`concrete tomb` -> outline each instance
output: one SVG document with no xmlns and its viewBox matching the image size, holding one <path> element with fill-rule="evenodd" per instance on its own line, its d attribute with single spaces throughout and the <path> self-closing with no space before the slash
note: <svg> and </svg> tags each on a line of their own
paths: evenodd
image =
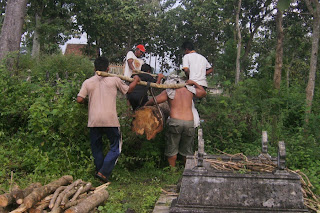
<svg viewBox="0 0 320 213">
<path fill-rule="evenodd" d="M 231 212 L 229 213 L 238 212 L 248 213 L 255 212 L 308 212 L 307 208 L 304 206 L 300 178 L 297 174 L 289 172 L 285 169 L 285 144 L 281 141 L 278 146 L 278 156 L 275 158 L 267 154 L 267 137 L 266 132 L 263 132 L 262 139 L 262 153 L 256 157 L 248 157 L 248 159 L 258 161 L 263 159 L 267 159 L 271 161 L 276 165 L 273 172 L 251 172 L 229 171 L 218 170 L 213 168 L 210 163 L 210 159 L 238 162 L 243 158 L 231 158 L 226 155 L 206 155 L 204 152 L 204 142 L 202 138 L 202 130 L 199 129 L 198 139 L 199 143 L 198 153 L 194 156 L 188 156 L 181 182 L 180 192 L 178 198 L 172 202 L 170 209 L 170 213 L 186 213 Z"/>
</svg>

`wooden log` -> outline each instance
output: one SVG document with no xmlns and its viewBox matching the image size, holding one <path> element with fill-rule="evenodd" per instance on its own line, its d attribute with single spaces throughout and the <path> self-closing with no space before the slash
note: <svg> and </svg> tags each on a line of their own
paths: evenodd
<svg viewBox="0 0 320 213">
<path fill-rule="evenodd" d="M 87 194 L 83 194 L 83 196 L 80 196 L 79 199 L 71 201 L 67 203 L 66 204 L 64 207 L 64 209 L 68 209 L 73 206 L 77 205 L 82 202 L 88 197 L 91 195 Z"/>
<path fill-rule="evenodd" d="M 61 191 L 65 190 L 66 186 L 60 186 L 54 193 L 52 199 L 50 200 L 49 207 L 51 209 L 53 208 L 56 200 L 58 196 L 61 192 Z"/>
<path fill-rule="evenodd" d="M 94 193 L 90 196 L 75 206 L 72 207 L 66 210 L 65 213 L 86 213 L 98 206 L 102 203 L 106 201 L 108 199 L 109 195 L 108 191 L 104 190 L 99 190 L 98 192 Z"/>
<path fill-rule="evenodd" d="M 43 213 L 41 212 L 49 206 L 49 201 L 47 202 L 45 202 L 34 208 L 29 209 L 29 213 Z"/>
<path fill-rule="evenodd" d="M 33 190 L 42 186 L 42 184 L 40 183 L 33 183 L 31 184 L 23 190 L 21 191 L 18 192 L 20 193 L 13 194 L 13 196 L 15 199 L 17 204 L 21 204 L 23 203 L 23 199 L 31 193 L 32 193 Z"/>
<path fill-rule="evenodd" d="M 70 201 L 71 202 L 76 200 L 80 194 L 84 193 L 90 190 L 92 186 L 92 183 L 88 182 L 85 186 L 80 187 L 73 197 Z"/>
<path fill-rule="evenodd" d="M 10 189 L 10 192 L 0 195 L 0 207 L 5 207 L 13 203 L 15 199 L 14 199 L 13 195 L 17 193 L 17 192 L 21 190 L 19 187 L 20 186 L 15 185 L 12 190 L 12 192 Z"/>
<path fill-rule="evenodd" d="M 75 181 L 71 184 L 66 187 L 63 192 L 61 192 L 56 200 L 53 209 L 52 207 L 52 212 L 59 212 L 60 207 L 59 207 L 61 203 L 63 200 L 63 199 L 68 192 L 73 190 L 74 188 L 75 187 L 81 183 L 82 183 L 82 180 L 79 179 Z"/>
<path fill-rule="evenodd" d="M 158 88 L 163 89 L 170 89 L 168 88 L 176 89 L 181 88 L 186 86 L 186 84 L 162 84 L 150 83 L 150 87 Z M 131 78 L 120 75 L 113 74 L 105 72 L 100 71 L 96 71 L 97 75 L 101 76 L 110 77 L 118 77 L 122 80 L 130 82 L 133 82 L 134 80 L 135 79 Z M 142 81 L 141 81 L 137 83 L 139 84 L 137 85 L 142 85 L 147 86 L 148 82 Z"/>
<path fill-rule="evenodd" d="M 32 207 L 35 204 L 48 195 L 52 193 L 58 188 L 63 185 L 66 185 L 73 181 L 73 177 L 71 176 L 66 175 L 68 176 L 64 176 L 46 185 L 39 188 L 37 188 L 30 194 L 25 198 L 24 197 L 24 202 L 23 202 L 27 208 L 28 209 Z"/>
<path fill-rule="evenodd" d="M 0 213 L 8 213 L 8 212 L 5 208 L 1 207 L 0 208 Z"/>
<path fill-rule="evenodd" d="M 153 139 L 156 135 L 158 133 L 162 131 L 165 123 L 165 121 L 169 115 L 170 111 L 169 106 L 167 102 L 159 104 L 159 107 L 162 113 L 162 116 L 161 114 L 156 106 L 146 106 L 142 107 L 135 111 L 133 118 L 134 118 L 132 122 L 132 129 L 136 134 L 141 135 L 145 134 L 147 139 L 148 140 L 149 140 Z"/>
</svg>

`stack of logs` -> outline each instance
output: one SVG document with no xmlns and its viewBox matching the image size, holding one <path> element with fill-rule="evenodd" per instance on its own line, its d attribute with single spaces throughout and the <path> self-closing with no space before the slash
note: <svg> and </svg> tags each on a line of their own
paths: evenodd
<svg viewBox="0 0 320 213">
<path fill-rule="evenodd" d="M 17 188 L 8 193 L 0 195 L 0 212 L 21 213 L 23 212 L 36 213 L 50 212 L 55 213 L 65 212 L 66 213 L 88 213 L 107 200 L 109 195 L 106 189 L 109 183 L 94 188 L 90 182 L 85 182 L 79 179 L 73 182 L 73 177 L 66 175 L 48 184 L 43 186 L 39 183 L 33 183 L 24 189 Z"/>
</svg>

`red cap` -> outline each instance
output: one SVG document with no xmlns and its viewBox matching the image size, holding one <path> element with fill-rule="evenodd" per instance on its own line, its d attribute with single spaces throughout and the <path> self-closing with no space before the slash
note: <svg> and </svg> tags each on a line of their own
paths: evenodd
<svg viewBox="0 0 320 213">
<path fill-rule="evenodd" d="M 139 45 L 138 44 L 136 48 L 140 49 L 143 53 L 144 52 L 146 51 L 144 45 L 140 44 Z"/>
</svg>

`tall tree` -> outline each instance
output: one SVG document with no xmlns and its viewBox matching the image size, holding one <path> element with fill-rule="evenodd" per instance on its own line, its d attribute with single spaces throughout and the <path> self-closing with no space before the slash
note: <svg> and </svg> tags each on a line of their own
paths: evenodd
<svg viewBox="0 0 320 213">
<path fill-rule="evenodd" d="M 274 79 L 274 86 L 276 89 L 280 89 L 281 81 L 281 76 L 283 61 L 283 43 L 284 35 L 282 23 L 283 23 L 283 15 L 282 11 L 281 11 L 278 6 L 277 11 L 276 20 L 277 38 L 276 53 L 275 60 Z"/>
<path fill-rule="evenodd" d="M 239 21 L 240 21 L 239 18 L 241 10 L 241 0 L 238 0 L 238 6 L 236 12 L 236 18 L 235 23 L 237 35 L 237 49 L 236 66 L 235 84 L 238 84 L 240 80 L 240 71 L 241 73 L 240 66 L 240 60 L 242 45 L 241 46 L 242 42 L 241 31 Z"/>
<path fill-rule="evenodd" d="M 0 59 L 2 59 L 6 54 L 10 52 L 19 51 L 20 49 L 20 45 L 24 20 L 25 15 L 26 11 L 27 0 L 8 0 L 7 3 L 5 13 L 5 17 L 1 31 L 0 40 Z"/>
<path fill-rule="evenodd" d="M 313 23 L 312 44 L 311 55 L 310 64 L 310 68 L 309 75 L 308 84 L 306 88 L 306 102 L 307 106 L 306 113 L 306 122 L 308 122 L 308 117 L 311 112 L 312 104 L 314 93 L 315 83 L 315 79 L 317 67 L 318 53 L 319 45 L 320 15 L 320 2 L 317 0 L 305 0 L 305 2 L 307 6 L 310 13 L 312 14 L 313 18 Z"/>
</svg>

